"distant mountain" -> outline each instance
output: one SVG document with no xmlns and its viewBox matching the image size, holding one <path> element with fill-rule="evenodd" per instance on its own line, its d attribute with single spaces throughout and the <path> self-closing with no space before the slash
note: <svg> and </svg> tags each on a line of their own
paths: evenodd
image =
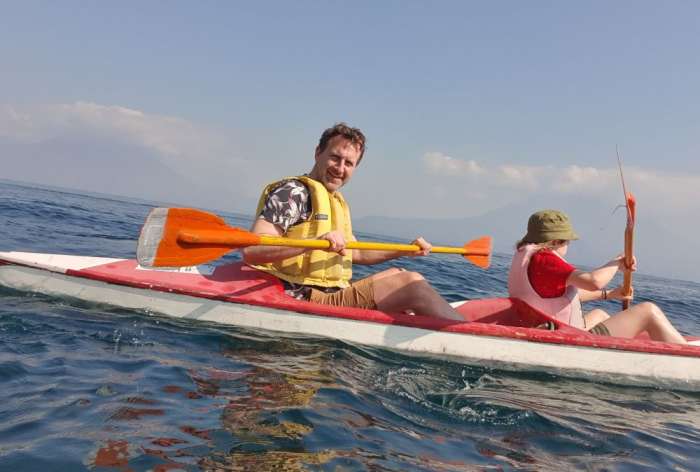
<svg viewBox="0 0 700 472">
<path fill-rule="evenodd" d="M 601 235 L 597 233 L 605 222 L 605 215 L 578 210 L 587 206 L 601 206 L 599 201 L 591 201 L 589 205 L 579 199 L 574 204 L 561 200 L 554 205 L 532 199 L 526 202 L 508 206 L 475 217 L 448 219 L 426 218 L 399 218 L 372 216 L 353 219 L 353 226 L 362 231 L 386 234 L 403 238 L 412 238 L 417 235 L 422 235 L 435 243 L 448 244 L 462 244 L 476 237 L 487 234 L 494 236 L 494 248 L 499 252 L 511 252 L 515 242 L 525 235 L 528 217 L 537 210 L 556 207 L 569 214 L 573 221 L 575 229 L 591 238 L 595 236 L 596 240 L 600 241 Z M 621 212 L 614 220 L 610 219 L 609 223 L 624 224 L 624 217 Z M 609 236 L 605 234 L 606 241 Z"/>
<path fill-rule="evenodd" d="M 154 200 L 167 201 L 187 200 L 185 195 L 191 195 L 193 185 L 191 181 L 163 164 L 155 153 L 141 147 L 112 138 L 97 137 L 93 138 L 80 136 L 55 138 L 36 142 L 26 142 L 0 137 L 0 164 L 3 178 L 111 194 L 126 195 Z"/>
<path fill-rule="evenodd" d="M 548 208 L 560 209 L 569 214 L 581 239 L 572 244 L 568 258 L 572 263 L 596 267 L 624 250 L 624 230 L 626 219 L 624 209 L 615 210 L 609 202 L 594 198 L 563 198 L 556 202 L 536 198 L 505 207 L 474 217 L 449 219 L 419 218 L 411 219 L 373 216 L 353 218 L 353 226 L 356 231 L 380 234 L 408 240 L 420 235 L 437 245 L 461 245 L 481 235 L 491 235 L 494 239 L 494 252 L 508 254 L 512 253 L 515 242 L 525 235 L 528 216 L 538 210 Z M 682 228 L 669 227 L 660 220 L 654 220 L 646 216 L 642 208 L 639 213 L 635 236 L 635 252 L 639 261 L 639 269 L 641 273 L 664 276 L 677 279 L 700 280 L 700 266 L 697 262 L 700 249 L 700 242 L 690 234 L 685 234 Z M 686 255 L 671 256 L 663 247 L 669 243 L 686 248 Z"/>
</svg>

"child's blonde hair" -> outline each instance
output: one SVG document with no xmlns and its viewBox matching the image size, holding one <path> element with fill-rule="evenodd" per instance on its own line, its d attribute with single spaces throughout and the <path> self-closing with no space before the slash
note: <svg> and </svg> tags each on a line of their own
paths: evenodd
<svg viewBox="0 0 700 472">
<path fill-rule="evenodd" d="M 516 249 L 520 249 L 526 245 L 531 244 L 535 246 L 539 249 L 548 249 L 553 250 L 565 243 L 569 240 L 560 240 L 562 239 L 552 240 L 548 241 L 539 243 L 534 243 L 528 242 L 521 238 L 516 244 Z"/>
</svg>

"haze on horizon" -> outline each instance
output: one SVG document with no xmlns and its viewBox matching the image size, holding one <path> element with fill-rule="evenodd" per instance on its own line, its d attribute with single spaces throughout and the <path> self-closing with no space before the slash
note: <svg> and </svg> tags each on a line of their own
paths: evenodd
<svg viewBox="0 0 700 472">
<path fill-rule="evenodd" d="M 357 223 L 376 233 L 407 237 L 410 230 L 453 244 L 492 231 L 499 251 L 508 251 L 523 229 L 530 212 L 548 206 L 568 211 L 583 239 L 571 259 L 589 266 L 602 263 L 621 250 L 624 214 L 612 210 L 622 202 L 616 157 L 618 146 L 624 161 L 626 178 L 639 203 L 637 252 L 641 272 L 700 281 L 700 244 L 697 239 L 700 210 L 700 120 L 697 109 L 700 74 L 700 3 L 679 1 L 668 4 L 646 1 L 566 3 L 550 2 L 441 2 L 437 4 L 410 2 L 360 2 L 350 11 L 339 3 L 294 2 L 192 4 L 185 2 L 100 4 L 28 2 L 7 5 L 0 49 L 4 63 L 0 83 L 0 178 L 136 197 L 250 214 L 263 185 L 271 180 L 308 171 L 321 130 L 340 120 L 362 128 L 368 137 L 367 155 L 345 191 Z"/>
</svg>

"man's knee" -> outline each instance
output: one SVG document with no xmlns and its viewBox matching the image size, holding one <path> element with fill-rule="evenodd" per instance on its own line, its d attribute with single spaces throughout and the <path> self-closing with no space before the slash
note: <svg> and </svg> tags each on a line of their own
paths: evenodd
<svg viewBox="0 0 700 472">
<path fill-rule="evenodd" d="M 401 281 L 403 285 L 408 285 L 412 283 L 424 281 L 424 277 L 418 272 L 406 271 L 402 271 L 396 275 L 396 278 Z"/>
<path fill-rule="evenodd" d="M 424 281 L 425 280 L 421 274 L 415 272 L 397 269 L 396 273 L 392 274 L 392 275 L 381 278 L 375 282 L 375 286 L 378 284 L 382 284 L 382 286 L 389 287 L 393 290 L 401 289 L 415 283 Z"/>
</svg>

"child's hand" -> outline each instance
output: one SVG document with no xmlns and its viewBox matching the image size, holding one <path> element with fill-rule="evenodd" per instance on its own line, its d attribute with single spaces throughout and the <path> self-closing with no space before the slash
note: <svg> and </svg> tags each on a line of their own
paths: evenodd
<svg viewBox="0 0 700 472">
<path fill-rule="evenodd" d="M 620 300 L 633 301 L 634 291 L 633 287 L 630 288 L 630 295 L 624 295 L 622 291 L 624 287 L 620 286 L 612 290 L 607 292 L 607 300 Z"/>
<path fill-rule="evenodd" d="M 628 267 L 626 263 L 624 254 L 620 254 L 613 259 L 608 263 L 611 265 L 617 265 L 619 270 L 627 270 L 636 271 L 637 265 L 636 256 L 632 256 L 632 264 Z"/>
</svg>

